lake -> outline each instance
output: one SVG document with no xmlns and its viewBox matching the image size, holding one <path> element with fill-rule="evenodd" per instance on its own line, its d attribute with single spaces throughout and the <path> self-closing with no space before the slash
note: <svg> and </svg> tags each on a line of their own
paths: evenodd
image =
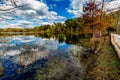
<svg viewBox="0 0 120 80">
<path fill-rule="evenodd" d="M 33 76 L 36 71 L 41 69 L 42 68 L 46 67 L 45 63 L 46 64 L 47 62 L 47 65 L 52 63 L 57 60 L 53 58 L 57 58 L 60 63 L 61 63 L 61 61 L 66 65 L 68 63 L 73 65 L 73 64 L 81 68 L 81 66 L 78 59 L 73 58 L 73 56 L 81 53 L 83 48 L 81 46 L 77 45 L 78 42 L 80 37 L 79 35 L 75 35 L 67 36 L 63 34 L 55 35 L 57 36 L 49 35 L 43 35 L 40 34 L 36 35 L 23 35 L 1 36 L 0 39 L 0 66 L 2 66 L 2 73 L 3 75 L 1 77 L 2 80 L 25 80 L 29 78 L 27 77 Z M 58 63 L 57 66 L 62 65 Z M 67 62 L 64 61 L 67 60 Z M 44 70 L 43 68 L 42 70 Z M 56 67 L 55 68 L 56 70 Z"/>
</svg>

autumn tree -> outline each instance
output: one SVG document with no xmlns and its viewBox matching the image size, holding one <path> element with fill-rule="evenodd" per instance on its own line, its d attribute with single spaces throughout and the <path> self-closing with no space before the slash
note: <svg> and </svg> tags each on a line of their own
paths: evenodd
<svg viewBox="0 0 120 80">
<path fill-rule="evenodd" d="M 85 27 L 85 31 L 93 34 L 93 37 L 100 37 L 105 30 L 106 30 L 107 26 L 106 22 L 104 21 L 102 17 L 103 11 L 103 5 L 101 5 L 101 4 L 96 2 L 95 0 L 91 0 L 90 2 L 86 3 L 84 7 L 83 6 L 83 10 L 84 14 L 83 13 L 84 22 L 86 29 Z"/>
</svg>

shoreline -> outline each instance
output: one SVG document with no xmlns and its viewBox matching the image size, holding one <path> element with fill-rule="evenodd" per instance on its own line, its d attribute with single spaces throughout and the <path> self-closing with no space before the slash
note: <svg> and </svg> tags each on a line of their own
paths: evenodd
<svg viewBox="0 0 120 80">
<path fill-rule="evenodd" d="M 119 80 L 120 78 L 119 74 L 120 70 L 120 64 L 119 59 L 110 41 L 110 39 L 108 40 L 106 40 L 101 50 L 100 52 L 99 50 L 99 52 L 95 54 L 92 54 L 85 60 L 89 62 L 87 63 L 86 67 L 86 71 L 85 69 L 86 72 L 85 72 L 83 80 L 85 79 L 86 80 Z"/>
</svg>

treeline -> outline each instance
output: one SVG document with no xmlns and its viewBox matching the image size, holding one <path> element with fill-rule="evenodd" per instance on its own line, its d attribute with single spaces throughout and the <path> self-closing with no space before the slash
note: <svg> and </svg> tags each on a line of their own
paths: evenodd
<svg viewBox="0 0 120 80">
<path fill-rule="evenodd" d="M 43 33 L 63 33 L 78 34 L 91 34 L 92 31 L 89 30 L 91 30 L 89 26 L 89 28 L 87 27 L 91 24 L 86 25 L 87 23 L 91 23 L 89 21 L 82 17 L 78 17 L 80 18 L 68 19 L 63 23 L 55 23 L 52 25 L 46 25 L 38 26 L 33 29 L 33 31 Z M 115 18 L 114 17 L 110 15 L 105 14 L 101 17 L 104 19 L 104 23 L 107 23 L 105 25 L 107 26 L 105 30 L 105 31 L 109 32 L 110 31 L 115 31 L 115 26 L 114 28 L 115 24 Z M 102 27 L 100 28 L 104 28 L 104 24 L 100 25 Z"/>
<path fill-rule="evenodd" d="M 83 19 L 81 18 L 77 18 L 73 19 L 68 19 L 64 22 L 66 23 L 55 23 L 52 25 L 44 25 L 35 27 L 34 30 L 35 32 L 48 33 L 81 33 L 82 32 L 83 24 Z"/>
<path fill-rule="evenodd" d="M 93 25 L 91 26 L 92 23 L 91 23 L 94 19 L 95 21 L 93 22 L 97 23 L 97 26 L 95 24 L 95 27 L 98 27 L 98 25 L 101 26 L 101 27 L 96 30 L 102 29 L 101 30 L 105 29 L 104 30 L 103 33 L 107 32 L 116 31 L 116 30 L 119 31 L 118 19 L 117 19 L 119 15 L 118 16 L 119 11 L 109 14 L 105 14 L 105 13 L 101 16 L 103 17 L 97 17 L 97 19 L 93 18 L 93 20 L 88 18 L 82 17 L 72 19 L 68 19 L 63 23 L 55 23 L 52 25 L 45 25 L 37 26 L 33 28 L 10 28 L 0 29 L 1 34 L 2 33 L 7 32 L 20 32 L 35 33 L 51 33 L 49 34 L 54 33 L 52 34 L 56 33 L 73 34 L 92 34 L 92 30 L 90 30 L 94 27 L 92 27 Z M 103 22 L 101 23 L 97 22 L 98 18 L 102 18 Z"/>
<path fill-rule="evenodd" d="M 90 33 L 89 30 L 89 28 L 88 30 L 86 24 L 85 26 L 86 22 L 85 24 L 85 19 L 81 17 L 77 18 L 71 19 L 67 19 L 64 23 L 55 23 L 52 25 L 48 25 L 50 24 L 46 25 L 37 26 L 34 28 L 10 28 L 0 29 L 0 32 L 28 32 L 43 33 L 74 33 L 72 34 L 76 33 L 80 34 L 78 33 Z M 103 17 L 108 26 L 108 28 L 113 28 L 114 30 L 114 17 L 109 16 L 111 15 L 104 14 L 104 16 Z"/>
<path fill-rule="evenodd" d="M 33 32 L 33 29 L 31 28 L 3 28 L 5 29 L 0 29 L 0 32 Z"/>
<path fill-rule="evenodd" d="M 84 25 L 83 24 L 84 21 L 83 18 L 77 18 L 73 19 L 68 19 L 64 22 L 66 23 L 55 23 L 52 25 L 47 24 L 47 25 L 36 26 L 35 28 L 8 28 L 0 29 L 0 32 L 28 32 L 43 33 L 81 33 Z"/>
</svg>

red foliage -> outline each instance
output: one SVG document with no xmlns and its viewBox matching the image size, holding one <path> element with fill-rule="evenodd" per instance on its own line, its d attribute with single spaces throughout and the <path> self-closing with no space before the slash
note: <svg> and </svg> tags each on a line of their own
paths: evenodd
<svg viewBox="0 0 120 80">
<path fill-rule="evenodd" d="M 99 34 L 105 30 L 107 26 L 105 22 L 102 20 L 102 16 L 103 12 L 102 7 L 100 9 L 100 4 L 98 4 L 93 1 L 92 1 L 88 3 L 83 7 L 83 13 L 84 11 L 83 17 L 85 21 L 85 25 L 87 29 L 87 31 L 91 31 L 92 33 L 96 34 L 100 33 Z M 88 27 L 90 28 L 87 28 Z M 90 29 L 92 30 L 89 30 Z"/>
</svg>

